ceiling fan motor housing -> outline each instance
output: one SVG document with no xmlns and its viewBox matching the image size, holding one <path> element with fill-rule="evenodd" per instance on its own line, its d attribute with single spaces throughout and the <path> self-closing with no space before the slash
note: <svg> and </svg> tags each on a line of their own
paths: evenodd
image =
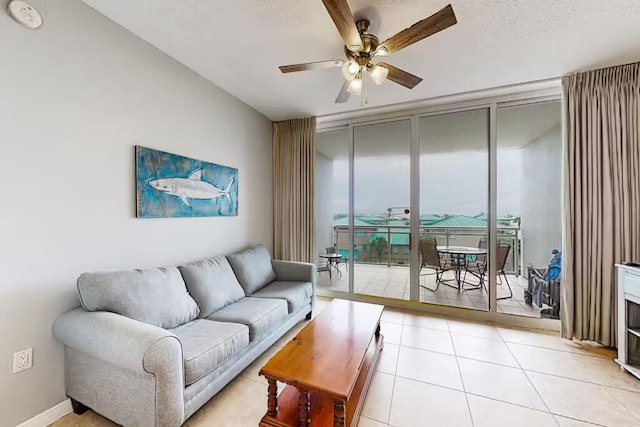
<svg viewBox="0 0 640 427">
<path fill-rule="evenodd" d="M 379 40 L 375 35 L 367 33 L 370 23 L 367 19 L 361 19 L 356 22 L 356 26 L 358 30 L 362 43 L 362 47 L 359 52 L 353 52 L 345 45 L 345 54 L 348 60 L 353 60 L 362 66 L 366 66 L 369 62 L 373 54 L 376 50 L 379 44 Z"/>
</svg>

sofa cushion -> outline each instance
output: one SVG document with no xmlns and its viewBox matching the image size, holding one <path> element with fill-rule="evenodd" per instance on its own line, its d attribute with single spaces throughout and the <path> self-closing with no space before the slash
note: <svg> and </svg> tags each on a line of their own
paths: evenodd
<svg viewBox="0 0 640 427">
<path fill-rule="evenodd" d="M 281 281 L 275 281 L 253 294 L 252 297 L 267 298 L 272 298 L 283 299 L 287 301 L 289 313 L 293 313 L 310 304 L 313 293 L 312 283 L 306 282 Z"/>
<path fill-rule="evenodd" d="M 237 253 L 227 256 L 235 274 L 244 290 L 246 295 L 248 296 L 275 280 L 276 276 L 272 266 L 270 254 L 264 245 L 258 245 Z"/>
<path fill-rule="evenodd" d="M 287 317 L 288 313 L 286 301 L 282 299 L 271 299 L 263 298 L 245 297 L 210 315 L 207 319 L 217 321 L 239 323 L 249 326 L 249 338 L 252 341 L 273 330 Z"/>
<path fill-rule="evenodd" d="M 236 353 L 249 344 L 249 333 L 247 325 L 199 319 L 187 323 L 171 330 L 178 338 L 182 345 L 183 351 L 185 378 L 185 385 L 190 385 L 223 363 Z"/>
<path fill-rule="evenodd" d="M 136 270 L 112 272 L 102 272 L 84 273 L 78 278 L 77 285 L 82 306 L 89 311 L 109 311 L 146 323 L 167 329 L 176 327 L 198 317 L 199 311 L 197 304 L 188 293 L 184 281 L 177 268 L 172 267 Z"/>
<path fill-rule="evenodd" d="M 214 312 L 244 297 L 245 293 L 238 281 L 229 263 L 226 258 L 222 256 L 189 264 L 184 266 L 179 267 L 189 292 L 198 304 L 200 311 L 199 318 L 205 318 Z"/>
</svg>

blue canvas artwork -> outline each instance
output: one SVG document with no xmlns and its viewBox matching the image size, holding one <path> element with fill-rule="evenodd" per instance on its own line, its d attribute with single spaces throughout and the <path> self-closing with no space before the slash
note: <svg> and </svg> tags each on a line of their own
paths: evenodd
<svg viewBox="0 0 640 427">
<path fill-rule="evenodd" d="M 189 158 L 136 145 L 136 163 L 137 217 L 191 217 L 214 216 L 236 216 L 238 209 L 238 169 Z"/>
</svg>

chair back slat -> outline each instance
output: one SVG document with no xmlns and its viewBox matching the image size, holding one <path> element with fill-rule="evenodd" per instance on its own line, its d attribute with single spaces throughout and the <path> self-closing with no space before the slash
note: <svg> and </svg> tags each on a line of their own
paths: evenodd
<svg viewBox="0 0 640 427">
<path fill-rule="evenodd" d="M 498 272 L 502 272 L 507 262 L 509 254 L 511 247 L 511 245 L 507 243 L 499 243 L 496 248 L 497 266 L 496 267 Z"/>
<path fill-rule="evenodd" d="M 420 241 L 420 251 L 422 259 L 422 266 L 425 266 L 433 268 L 441 268 L 440 256 L 437 250 L 437 240 L 434 238 L 427 238 Z"/>
</svg>

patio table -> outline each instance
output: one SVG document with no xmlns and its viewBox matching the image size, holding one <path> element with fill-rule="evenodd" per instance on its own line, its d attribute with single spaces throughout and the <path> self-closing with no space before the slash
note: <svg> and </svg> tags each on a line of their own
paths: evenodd
<svg viewBox="0 0 640 427">
<path fill-rule="evenodd" d="M 467 290 L 479 289 L 482 285 L 480 284 L 477 285 L 473 284 L 469 287 L 464 287 L 464 283 L 471 284 L 462 280 L 462 271 L 466 264 L 466 257 L 469 256 L 487 255 L 487 249 L 483 248 L 459 246 L 437 246 L 438 252 L 442 254 L 449 254 L 451 258 L 451 262 L 450 263 L 453 268 L 455 281 L 459 292 Z"/>
<path fill-rule="evenodd" d="M 338 263 L 341 258 L 342 260 L 342 255 L 337 253 L 323 253 L 318 256 L 322 258 L 328 259 L 329 267 L 329 276 L 331 280 L 331 272 L 332 268 L 336 270 L 341 276 L 342 272 L 341 271 L 338 267 Z"/>
</svg>

